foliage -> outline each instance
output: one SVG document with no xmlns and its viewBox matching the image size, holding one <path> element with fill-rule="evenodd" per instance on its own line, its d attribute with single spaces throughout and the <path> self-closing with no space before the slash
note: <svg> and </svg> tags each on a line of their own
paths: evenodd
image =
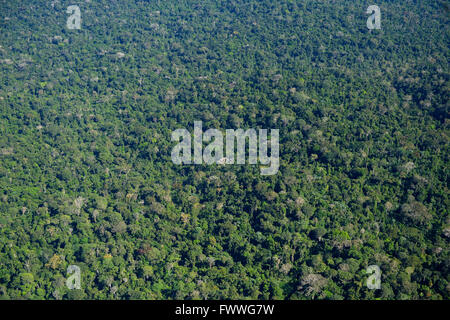
<svg viewBox="0 0 450 320">
<path fill-rule="evenodd" d="M 79 1 L 0 1 L 0 297 L 7 299 L 398 299 L 448 299 L 450 295 L 450 226 L 448 190 L 448 125 L 449 89 L 448 13 L 439 1 L 378 1 L 382 14 L 382 30 L 368 30 L 365 0 L 324 1 L 300 0 L 167 1 L 119 0 Z M 202 120 L 204 128 L 280 128 L 280 169 L 278 175 L 263 177 L 256 166 L 175 165 L 170 160 L 172 130 L 192 127 L 194 120 Z M 65 285 L 67 266 L 75 264 L 81 268 L 81 290 L 69 290 Z M 375 263 L 382 271 L 382 290 L 368 290 L 366 268 Z M 66 29 L 67 6 L 80 5 L 82 20 L 81 30 Z"/>
</svg>

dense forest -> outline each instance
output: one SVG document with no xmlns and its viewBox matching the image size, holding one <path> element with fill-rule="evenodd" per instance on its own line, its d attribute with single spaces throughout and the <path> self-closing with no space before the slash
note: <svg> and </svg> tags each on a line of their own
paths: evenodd
<svg viewBox="0 0 450 320">
<path fill-rule="evenodd" d="M 449 1 L 378 0 L 374 3 L 359 0 L 324 1 L 302 0 L 84 0 L 22 1 L 0 0 L 0 298 L 7 299 L 450 299 L 449 132 Z M 280 169 L 276 175 L 262 176 L 257 165 L 175 165 L 171 160 L 173 130 L 193 127 L 194 121 L 202 121 L 205 128 L 274 128 L 280 131 Z M 381 8 L 381 29 L 368 30 L 366 8 L 373 3 Z M 371 291 L 366 284 L 370 264 L 381 268 L 381 289 Z M 80 266 L 81 289 L 69 289 L 66 284 L 68 265 Z M 80 6 L 82 28 L 72 30 L 67 27 L 69 5 Z"/>
</svg>

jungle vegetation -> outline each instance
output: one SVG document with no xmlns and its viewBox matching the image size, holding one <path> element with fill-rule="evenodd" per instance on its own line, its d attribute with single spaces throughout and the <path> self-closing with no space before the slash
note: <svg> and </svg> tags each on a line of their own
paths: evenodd
<svg viewBox="0 0 450 320">
<path fill-rule="evenodd" d="M 4 299 L 450 299 L 449 132 L 449 1 L 378 0 L 374 3 L 358 0 L 324 1 L 300 0 L 174 0 L 18 1 L 0 0 L 0 297 Z M 280 167 L 277 175 L 261 176 L 258 165 L 175 165 L 170 158 L 172 147 L 171 132 L 179 128 L 192 128 L 194 121 L 202 121 L 205 128 L 260 128 L 280 130 Z M 368 30 L 366 8 L 373 3 L 381 8 L 381 30 Z M 381 290 L 368 290 L 366 268 L 372 264 L 381 267 Z M 82 19 L 80 31 L 67 29 L 67 6 L 79 5 Z M 81 270 L 81 289 L 67 289 L 67 266 L 76 264 Z"/>
</svg>

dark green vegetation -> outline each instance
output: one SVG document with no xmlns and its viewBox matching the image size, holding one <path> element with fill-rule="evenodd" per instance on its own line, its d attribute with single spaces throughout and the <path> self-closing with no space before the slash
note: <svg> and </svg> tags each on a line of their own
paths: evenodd
<svg viewBox="0 0 450 320">
<path fill-rule="evenodd" d="M 448 1 L 315 1 L 279 0 L 113 1 L 22 1 L 0 0 L 0 296 L 6 299 L 114 299 L 202 299 L 233 298 L 284 299 L 449 299 L 450 293 L 448 166 L 449 56 Z M 258 166 L 176 166 L 170 160 L 172 130 L 184 127 L 191 130 L 194 120 L 202 120 L 204 128 L 280 128 L 280 173 L 267 177 L 260 176 Z M 66 30 L 66 7 L 75 4 L 81 7 L 82 30 Z M 65 284 L 69 264 L 81 266 L 83 289 L 70 291 Z M 382 290 L 368 290 L 365 269 L 375 263 L 382 269 Z M 366 9 L 371 3 L 381 6 L 382 30 L 368 31 Z"/>
</svg>

